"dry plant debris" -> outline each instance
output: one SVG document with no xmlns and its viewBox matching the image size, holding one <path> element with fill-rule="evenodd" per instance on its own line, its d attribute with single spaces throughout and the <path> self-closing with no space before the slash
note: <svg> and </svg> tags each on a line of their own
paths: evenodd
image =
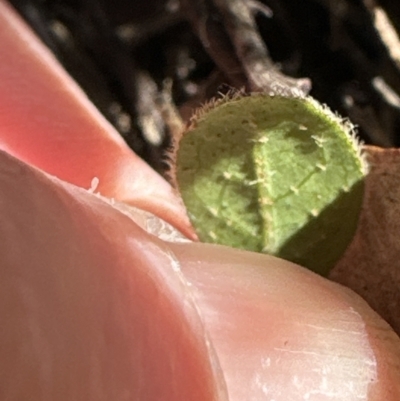
<svg viewBox="0 0 400 401">
<path fill-rule="evenodd" d="M 366 181 L 364 200 L 357 231 L 355 237 L 343 257 L 331 272 L 330 278 L 351 288 L 364 298 L 368 303 L 388 321 L 396 331 L 400 334 L 400 149 L 384 149 L 368 146 L 366 150 L 371 169 Z"/>
</svg>

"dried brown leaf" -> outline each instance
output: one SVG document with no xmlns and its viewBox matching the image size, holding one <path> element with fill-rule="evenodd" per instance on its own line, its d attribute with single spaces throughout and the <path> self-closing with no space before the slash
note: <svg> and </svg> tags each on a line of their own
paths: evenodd
<svg viewBox="0 0 400 401">
<path fill-rule="evenodd" d="M 376 147 L 366 146 L 366 153 L 371 169 L 366 181 L 365 197 L 357 231 L 354 239 L 345 254 L 330 274 L 330 278 L 352 289 L 360 295 L 384 318 L 391 324 L 395 331 L 400 335 L 400 149 L 384 149 Z"/>
</svg>

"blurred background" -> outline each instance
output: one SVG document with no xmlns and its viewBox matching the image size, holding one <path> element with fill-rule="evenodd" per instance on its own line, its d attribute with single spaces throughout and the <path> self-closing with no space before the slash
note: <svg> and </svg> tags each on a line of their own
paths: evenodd
<svg viewBox="0 0 400 401">
<path fill-rule="evenodd" d="M 400 142 L 400 5 L 397 1 L 341 0 L 85 0 L 10 0 L 12 4 L 51 50 L 105 116 L 116 128 L 131 148 L 161 174 L 165 174 L 168 167 L 166 151 L 171 144 L 171 135 L 179 124 L 187 122 L 194 110 L 209 99 L 234 90 L 271 92 L 276 82 L 282 87 L 294 88 L 313 96 L 353 122 L 358 128 L 359 135 L 365 143 L 386 147 L 398 147 Z"/>
</svg>

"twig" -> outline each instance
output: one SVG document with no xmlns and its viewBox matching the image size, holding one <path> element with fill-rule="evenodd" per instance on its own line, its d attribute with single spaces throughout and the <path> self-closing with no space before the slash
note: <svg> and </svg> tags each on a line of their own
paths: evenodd
<svg viewBox="0 0 400 401">
<path fill-rule="evenodd" d="M 286 76 L 277 70 L 269 56 L 268 51 L 258 31 L 253 12 L 262 10 L 264 14 L 268 13 L 268 9 L 255 1 L 233 0 L 181 0 L 182 7 L 198 34 L 205 48 L 216 62 L 219 67 L 231 81 L 234 86 L 239 87 L 245 86 L 252 91 L 264 91 L 272 93 L 293 94 L 305 94 L 310 90 L 311 84 L 309 79 L 297 79 Z"/>
</svg>

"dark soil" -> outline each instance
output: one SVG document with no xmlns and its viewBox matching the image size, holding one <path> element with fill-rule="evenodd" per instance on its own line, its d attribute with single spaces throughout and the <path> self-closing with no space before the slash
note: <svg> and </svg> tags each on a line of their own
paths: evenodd
<svg viewBox="0 0 400 401">
<path fill-rule="evenodd" d="M 193 109 L 209 99 L 233 88 L 255 91 L 286 93 L 297 91 L 310 94 L 355 123 L 364 142 L 385 147 L 400 146 L 400 45 L 394 33 L 400 31 L 400 7 L 396 1 L 346 0 L 111 0 L 11 0 L 12 3 L 78 82 L 101 111 L 119 131 L 131 148 L 162 174 L 165 170 L 165 150 L 170 144 L 170 126 L 165 117 L 165 108 L 177 107 L 184 120 L 188 119 Z"/>
</svg>

